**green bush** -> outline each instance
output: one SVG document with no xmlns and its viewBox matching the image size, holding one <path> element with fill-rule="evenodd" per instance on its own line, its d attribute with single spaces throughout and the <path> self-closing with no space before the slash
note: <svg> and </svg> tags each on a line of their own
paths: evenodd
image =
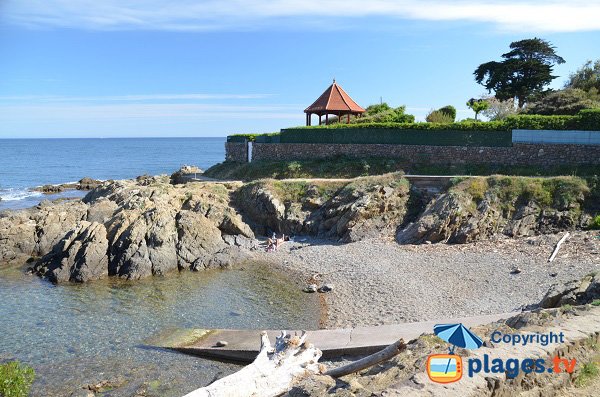
<svg viewBox="0 0 600 397">
<path fill-rule="evenodd" d="M 507 117 L 504 122 L 508 129 L 545 130 L 574 130 L 579 128 L 579 116 L 554 116 L 532 115 L 517 115 Z"/>
<path fill-rule="evenodd" d="M 440 110 L 434 110 L 429 113 L 426 117 L 426 121 L 430 123 L 436 123 L 445 124 L 452 123 L 454 122 L 454 118 L 449 114 Z"/>
<path fill-rule="evenodd" d="M 253 134 L 247 133 L 249 134 L 235 134 L 227 136 L 227 142 L 244 142 L 248 141 L 252 142 L 257 141 L 270 142 L 274 137 L 278 137 L 280 133 L 276 132 L 275 133 Z"/>
<path fill-rule="evenodd" d="M 456 120 L 457 112 L 456 108 L 450 104 L 439 109 L 440 112 L 445 113 L 451 116 L 453 122 Z"/>
<path fill-rule="evenodd" d="M 304 127 L 305 126 L 282 129 L 282 134 L 284 131 L 299 130 L 326 130 L 349 129 L 392 129 L 397 130 L 438 131 L 445 131 L 449 130 L 456 131 L 510 131 L 503 121 L 485 122 L 464 121 L 447 124 L 434 124 L 425 122 L 411 123 L 396 123 L 392 122 L 378 123 L 342 124 L 344 123 L 327 125 Z"/>
<path fill-rule="evenodd" d="M 33 369 L 27 365 L 21 364 L 17 361 L 13 361 L 0 365 L 0 396 L 5 397 L 27 397 L 32 384 L 35 377 L 35 373 Z"/>
<path fill-rule="evenodd" d="M 590 226 L 590 228 L 598 230 L 600 230 L 600 215 L 596 215 L 592 220 Z"/>
<path fill-rule="evenodd" d="M 453 130 L 446 127 L 454 124 L 443 124 L 421 123 L 419 125 L 427 125 L 435 127 L 428 130 L 389 128 L 383 128 L 379 125 L 369 128 L 357 125 L 353 128 L 315 128 L 311 129 L 299 128 L 282 130 L 280 142 L 285 143 L 319 143 L 362 144 L 394 144 L 417 145 L 452 146 L 512 146 L 512 133 L 508 131 L 484 131 L 475 129 L 471 130 Z"/>
<path fill-rule="evenodd" d="M 579 112 L 581 128 L 587 130 L 591 130 L 600 131 L 600 109 L 586 109 Z"/>
</svg>

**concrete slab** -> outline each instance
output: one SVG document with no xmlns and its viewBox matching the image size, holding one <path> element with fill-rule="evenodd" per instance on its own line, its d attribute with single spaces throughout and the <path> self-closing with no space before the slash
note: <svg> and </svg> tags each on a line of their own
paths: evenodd
<svg viewBox="0 0 600 397">
<path fill-rule="evenodd" d="M 508 313 L 420 322 L 357 328 L 308 331 L 307 341 L 322 350 L 324 359 L 339 357 L 345 355 L 351 356 L 368 355 L 380 350 L 402 338 L 406 341 L 414 339 L 424 333 L 432 333 L 434 324 L 447 323 L 462 323 L 469 327 L 485 324 L 508 318 L 519 313 Z M 252 362 L 260 349 L 260 330 L 202 329 L 176 329 L 166 331 L 148 341 L 147 344 L 152 346 L 172 349 L 189 354 L 221 360 L 245 362 Z M 282 331 L 270 330 L 267 332 L 272 343 Z M 228 346 L 217 346 L 218 341 L 226 341 Z M 287 331 L 293 333 L 302 331 Z"/>
</svg>

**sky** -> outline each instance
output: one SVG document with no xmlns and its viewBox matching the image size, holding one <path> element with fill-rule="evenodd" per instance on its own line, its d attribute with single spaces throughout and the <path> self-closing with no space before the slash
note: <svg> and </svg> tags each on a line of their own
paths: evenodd
<svg viewBox="0 0 600 397">
<path fill-rule="evenodd" d="M 500 58 L 512 41 L 536 37 L 549 40 L 567 63 L 556 67 L 553 88 L 561 88 L 569 74 L 591 59 L 600 59 L 600 0 L 577 1 L 506 1 L 302 0 L 214 0 L 0 0 L 0 138 L 79 137 L 223 136 L 234 133 L 272 132 L 305 123 L 304 111 L 335 79 L 357 103 L 364 107 L 382 100 L 393 106 L 403 105 L 421 121 L 430 110 L 451 104 L 458 109 L 458 118 L 473 117 L 464 102 L 487 92 L 473 80 L 473 72 L 479 64 Z"/>
</svg>

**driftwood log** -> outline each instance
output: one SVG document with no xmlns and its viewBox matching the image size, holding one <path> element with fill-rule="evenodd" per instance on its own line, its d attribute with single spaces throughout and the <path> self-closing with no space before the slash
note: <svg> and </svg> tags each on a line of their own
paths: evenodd
<svg viewBox="0 0 600 397">
<path fill-rule="evenodd" d="M 336 378 L 338 378 L 353 373 L 357 372 L 375 365 L 387 360 L 388 360 L 407 348 L 403 339 L 401 339 L 396 342 L 386 347 L 385 349 L 344 366 L 331 369 L 323 374 Z"/>
<path fill-rule="evenodd" d="M 552 262 L 555 258 L 558 253 L 559 250 L 564 241 L 570 236 L 570 232 L 566 232 L 564 236 L 560 239 L 556 245 L 554 250 L 552 254 L 548 260 L 548 262 Z"/>
<path fill-rule="evenodd" d="M 307 333 L 303 331 L 301 336 L 290 335 L 283 331 L 276 339 L 275 346 L 272 347 L 266 332 L 261 333 L 261 346 L 259 354 L 253 363 L 243 368 L 239 371 L 216 381 L 209 385 L 191 392 L 183 397 L 222 397 L 279 396 L 292 388 L 295 381 L 319 372 L 319 365 L 318 361 L 322 355 L 321 351 L 310 344 L 305 344 Z"/>
</svg>

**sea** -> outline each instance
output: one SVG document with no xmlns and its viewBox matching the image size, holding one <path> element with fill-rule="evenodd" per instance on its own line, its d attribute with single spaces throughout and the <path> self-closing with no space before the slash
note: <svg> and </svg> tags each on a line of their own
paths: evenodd
<svg viewBox="0 0 600 397">
<path fill-rule="evenodd" d="M 225 156 L 225 137 L 211 137 L 209 138 L 123 138 L 55 139 L 0 139 L 0 210 L 25 208 L 37 205 L 41 200 L 82 196 L 83 192 L 69 191 L 54 195 L 45 195 L 32 189 L 38 186 L 74 182 L 86 177 L 102 180 L 113 179 L 126 179 L 145 174 L 154 175 L 173 173 L 183 165 L 194 165 L 204 169 L 223 161 Z"/>
<path fill-rule="evenodd" d="M 150 397 L 178 397 L 240 369 L 238 364 L 218 362 L 157 348 L 149 341 L 157 335 L 186 328 L 318 329 L 320 314 L 319 298 L 304 293 L 293 282 L 273 272 L 266 264 L 254 263 L 240 269 L 173 272 L 163 277 L 152 277 L 134 282 L 111 278 L 80 284 L 69 283 L 54 285 L 29 273 L 28 265 L 4 267 L 0 263 L 0 363 L 16 360 L 33 368 L 36 375 L 30 397 L 66 397 L 86 394 L 91 389 L 102 389 L 98 396 L 124 397 L 144 395 Z M 0 140 L 0 209 L 17 209 L 35 205 L 42 200 L 55 198 L 61 195 L 46 195 L 30 190 L 35 186 L 73 182 L 87 176 L 96 179 L 123 179 L 145 174 L 170 174 L 183 165 L 195 165 L 204 169 L 224 160 L 224 138 L 136 138 L 132 139 L 26 139 Z M 62 195 L 81 195 L 85 192 L 69 191 Z"/>
</svg>

